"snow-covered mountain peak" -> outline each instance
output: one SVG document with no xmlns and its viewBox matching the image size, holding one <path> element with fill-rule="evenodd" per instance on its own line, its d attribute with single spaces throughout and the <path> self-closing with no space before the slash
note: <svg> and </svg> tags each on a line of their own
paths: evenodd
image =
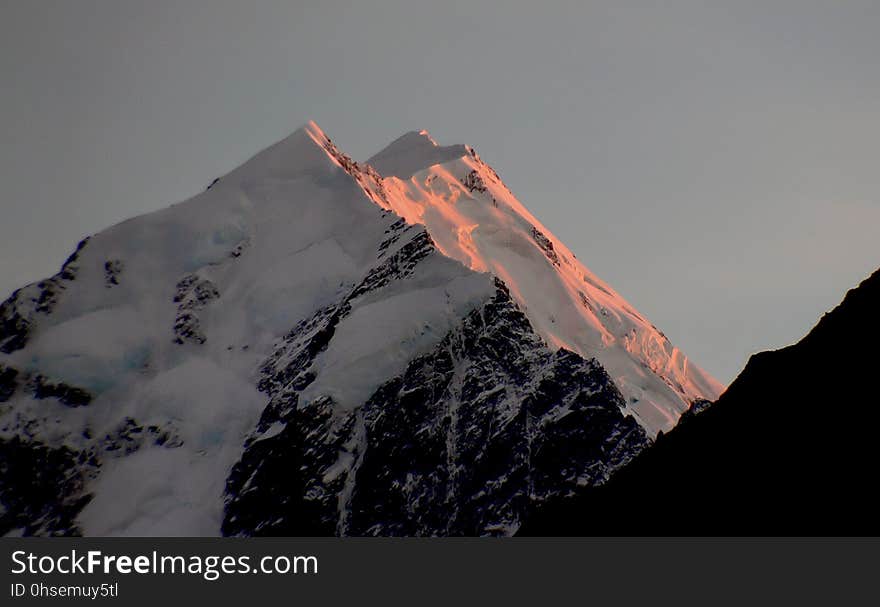
<svg viewBox="0 0 880 607">
<path fill-rule="evenodd" d="M 217 534 L 510 534 L 537 504 L 604 480 L 648 444 L 648 435 L 670 427 L 695 398 L 713 398 L 721 387 L 695 367 L 631 306 L 587 269 L 514 196 L 468 145 L 439 146 L 425 131 L 406 133 L 364 164 L 347 156 L 311 121 L 183 202 L 118 224 L 83 241 L 55 276 L 24 287 L 0 304 L 0 460 L 16 468 L 0 476 L 0 532 L 118 535 Z"/>
<path fill-rule="evenodd" d="M 464 145 L 439 146 L 426 130 L 408 132 L 392 142 L 382 150 L 370 158 L 367 163 L 385 177 L 393 176 L 403 179 L 407 179 L 417 172 L 433 165 L 445 163 L 462 157 L 469 154 L 470 148 Z"/>
<path fill-rule="evenodd" d="M 717 398 L 724 387 L 696 366 L 627 301 L 576 259 L 575 255 L 532 215 L 504 184 L 496 172 L 467 144 L 441 146 L 424 130 L 406 132 L 362 164 L 342 153 L 316 123 L 310 122 L 285 139 L 262 152 L 231 174 L 242 172 L 246 182 L 295 177 L 307 173 L 328 179 L 343 169 L 348 187 L 357 187 L 374 203 L 405 218 L 408 223 L 424 225 L 439 251 L 475 271 L 488 273 L 503 279 L 537 331 L 553 347 L 563 347 L 588 358 L 597 358 L 613 377 L 626 398 L 628 409 L 650 434 L 671 429 L 694 400 Z"/>
<path fill-rule="evenodd" d="M 277 179 L 292 179 L 307 173 L 315 175 L 332 171 L 334 162 L 329 154 L 329 140 L 316 123 L 310 121 L 286 137 L 258 153 L 243 164 L 220 179 L 217 184 L 221 187 L 232 185 L 237 186 L 243 181 L 258 179 L 268 180 Z"/>
<path fill-rule="evenodd" d="M 440 250 L 474 270 L 491 273 L 505 281 L 538 333 L 552 346 L 568 348 L 587 358 L 597 358 L 616 381 L 627 400 L 627 407 L 651 434 L 670 429 L 694 400 L 718 398 L 723 386 L 693 364 L 666 337 L 608 285 L 577 260 L 573 253 L 530 213 L 505 186 L 496 172 L 466 145 L 440 146 L 423 134 L 410 131 L 367 161 L 383 177 L 384 202 L 379 203 L 412 222 L 425 225 Z"/>
</svg>

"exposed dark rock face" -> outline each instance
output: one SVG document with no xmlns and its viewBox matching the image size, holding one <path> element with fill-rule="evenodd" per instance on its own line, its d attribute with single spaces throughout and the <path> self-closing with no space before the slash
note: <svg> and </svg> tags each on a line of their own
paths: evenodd
<svg viewBox="0 0 880 607">
<path fill-rule="evenodd" d="M 82 509 L 91 499 L 86 483 L 97 477 L 104 462 L 111 458 L 127 456 L 146 446 L 176 448 L 183 445 L 171 423 L 164 427 L 153 425 L 145 427 L 132 418 L 125 418 L 116 428 L 102 436 L 94 436 L 88 426 L 66 442 L 78 445 L 75 449 L 64 445 L 53 446 L 30 434 L 40 426 L 20 419 L 21 428 L 16 429 L 5 426 L 0 429 L 3 435 L 13 434 L 8 438 L 0 438 L 0 537 L 12 531 L 26 535 L 80 535 L 81 531 L 77 525 L 76 518 Z"/>
<path fill-rule="evenodd" d="M 49 398 L 56 398 L 62 403 L 70 407 L 78 407 L 88 405 L 93 398 L 91 393 L 84 389 L 66 384 L 62 382 L 54 382 L 41 375 L 35 375 L 29 379 L 28 384 L 32 391 L 33 397 L 38 400 Z"/>
<path fill-rule="evenodd" d="M 250 243 L 248 239 L 244 239 L 237 244 L 233 248 L 230 253 L 230 257 L 237 258 L 241 256 L 248 247 Z"/>
<path fill-rule="evenodd" d="M 876 429 L 880 423 L 880 398 L 870 380 L 877 376 L 877 358 L 865 347 L 880 341 L 880 326 L 875 319 L 880 306 L 880 270 L 855 289 L 801 341 L 784 349 L 754 355 L 741 374 L 714 405 L 696 404 L 679 425 L 612 478 L 606 485 L 589 490 L 581 499 L 556 502 L 533 517 L 521 532 L 537 535 L 649 534 L 654 535 L 876 535 L 880 530 L 877 493 L 873 482 L 880 460 L 876 446 Z"/>
<path fill-rule="evenodd" d="M 66 260 L 58 274 L 48 279 L 29 285 L 17 290 L 5 301 L 0 306 L 0 352 L 9 353 L 22 349 L 27 343 L 38 315 L 49 315 L 55 307 L 62 292 L 67 288 L 65 283 L 75 280 L 79 268 L 78 263 L 80 253 L 90 239 L 86 238 L 77 245 L 76 249 Z"/>
<path fill-rule="evenodd" d="M 39 400 L 50 398 L 54 398 L 63 404 L 70 407 L 78 407 L 88 405 L 93 397 L 88 391 L 78 387 L 69 385 L 63 382 L 53 381 L 40 374 L 21 373 L 16 369 L 0 364 L 0 402 L 6 402 L 13 396 L 20 384 L 24 386 L 34 399 Z"/>
<path fill-rule="evenodd" d="M 578 291 L 578 295 L 582 305 L 588 310 L 595 315 L 597 312 L 595 308 L 587 296 L 582 291 Z"/>
<path fill-rule="evenodd" d="M 267 409 L 265 417 L 275 418 L 280 412 L 280 419 L 276 422 L 282 429 L 276 434 L 264 431 L 248 441 L 241 459 L 234 467 L 227 482 L 226 507 L 222 530 L 225 535 L 288 536 L 323 536 L 336 534 L 338 514 L 333 504 L 334 490 L 339 491 L 340 476 L 326 481 L 319 475 L 321 470 L 329 468 L 338 456 L 347 433 L 333 432 L 340 422 L 334 423 L 333 403 L 327 399 L 315 402 L 306 410 L 297 409 L 298 397 L 294 394 L 289 396 L 282 411 Z"/>
<path fill-rule="evenodd" d="M 361 461 L 354 474 L 350 519 L 341 530 L 354 535 L 479 535 L 511 533 L 534 506 L 556 495 L 571 495 L 603 479 L 637 453 L 647 440 L 633 419 L 622 416 L 623 399 L 600 366 L 564 349 L 552 354 L 532 332 L 528 322 L 502 289 L 493 300 L 467 317 L 461 328 L 450 334 L 431 355 L 413 361 L 403 376 L 385 384 L 367 403 L 363 411 L 366 440 Z"/>
<path fill-rule="evenodd" d="M 332 156 L 342 169 L 352 177 L 363 189 L 364 193 L 380 206 L 387 208 L 387 194 L 382 177 L 371 165 L 364 163 L 359 163 L 340 150 L 327 136 L 317 142 Z"/>
<path fill-rule="evenodd" d="M 79 269 L 79 259 L 82 251 L 89 241 L 91 237 L 86 237 L 78 243 L 73 253 L 65 260 L 59 273 L 56 277 L 66 280 L 71 281 L 75 279 Z"/>
<path fill-rule="evenodd" d="M 244 454 L 227 481 L 227 504 L 223 530 L 227 534 L 284 535 L 327 535 L 335 533 L 338 516 L 332 502 L 338 502 L 338 483 L 324 480 L 321 471 L 334 463 L 327 458 L 336 458 L 351 430 L 352 418 L 338 420 L 332 399 L 317 399 L 304 411 L 298 407 L 300 392 L 315 380 L 314 360 L 328 346 L 340 321 L 350 313 L 353 300 L 411 275 L 417 265 L 437 250 L 425 229 L 407 225 L 401 220 L 391 225 L 378 251 L 379 263 L 337 303 L 318 310 L 312 317 L 301 322 L 285 336 L 282 342 L 261 368 L 262 376 L 257 386 L 271 397 L 253 435 L 246 441 Z M 268 487 L 281 483 L 271 508 L 278 508 L 282 514 L 270 521 L 263 519 L 266 509 L 261 505 L 266 498 L 262 490 L 255 490 L 254 475 L 260 476 L 260 487 Z M 303 445 L 308 439 L 325 445 L 322 450 L 290 449 L 290 444 Z M 390 253 L 405 234 L 410 239 Z"/>
<path fill-rule="evenodd" d="M 713 403 L 711 401 L 704 399 L 699 399 L 692 402 L 690 407 L 682 415 L 679 420 L 679 424 L 684 423 L 709 409 Z"/>
<path fill-rule="evenodd" d="M 164 428 L 154 425 L 145 427 L 136 420 L 127 416 L 114 431 L 106 434 L 87 450 L 89 454 L 103 459 L 109 456 L 119 457 L 133 453 L 145 446 L 153 445 L 162 447 L 175 448 L 183 444 L 170 425 Z"/>
<path fill-rule="evenodd" d="M 487 188 L 481 176 L 476 170 L 471 170 L 462 181 L 462 184 L 472 193 L 475 191 L 482 193 L 486 193 Z"/>
<path fill-rule="evenodd" d="M 404 234 L 413 229 L 416 229 L 416 226 L 407 224 L 404 219 L 401 218 L 393 223 L 389 228 L 385 230 L 385 239 L 380 243 L 378 257 L 381 258 L 391 246 L 397 242 Z"/>
<path fill-rule="evenodd" d="M 123 261 L 116 259 L 106 261 L 104 265 L 105 277 L 105 286 L 109 288 L 119 284 L 119 278 L 124 268 Z"/>
<path fill-rule="evenodd" d="M 310 318 L 301 322 L 285 336 L 284 341 L 262 367 L 262 376 L 257 387 L 262 391 L 271 394 L 277 394 L 283 389 L 301 390 L 314 381 L 315 375 L 309 369 L 316 356 L 326 348 L 335 333 L 336 327 L 341 319 L 350 310 L 345 300 L 341 304 L 328 306 L 320 310 Z M 265 411 L 258 427 L 262 431 L 277 420 L 275 416 L 268 418 Z M 273 408 L 271 404 L 267 412 Z"/>
<path fill-rule="evenodd" d="M 422 229 L 417 231 L 415 235 L 393 255 L 388 256 L 384 262 L 369 272 L 362 282 L 352 291 L 346 300 L 350 301 L 369 292 L 380 289 L 393 280 L 400 280 L 411 275 L 416 265 L 436 250 L 432 240 L 426 231 Z"/>
<path fill-rule="evenodd" d="M 550 352 L 500 282 L 495 297 L 467 316 L 433 351 L 410 362 L 402 375 L 389 379 L 361 407 L 343 411 L 327 396 L 300 404 L 298 392 L 317 335 L 315 319 L 301 326 L 294 355 L 286 358 L 296 371 L 281 370 L 282 378 L 262 383 L 273 398 L 228 482 L 224 534 L 307 535 L 478 535 L 512 533 L 533 507 L 555 496 L 569 496 L 605 479 L 648 444 L 644 433 L 632 417 L 623 416 L 623 399 L 600 365 L 567 351 Z M 332 318 L 332 313 L 322 316 L 318 326 Z"/>
<path fill-rule="evenodd" d="M 181 345 L 187 342 L 202 344 L 208 339 L 202 331 L 199 319 L 197 315 L 188 311 L 180 311 L 176 317 L 173 328 L 174 336 L 174 343 Z"/>
<path fill-rule="evenodd" d="M 317 355 L 326 348 L 333 336 L 337 325 L 351 310 L 351 302 L 356 298 L 380 289 L 392 281 L 403 279 L 411 275 L 417 265 L 437 249 L 427 232 L 422 228 L 412 233 L 410 240 L 369 272 L 365 278 L 351 289 L 338 303 L 319 310 L 310 318 L 302 321 L 287 334 L 281 344 L 262 367 L 262 377 L 258 385 L 260 390 L 276 396 L 283 387 L 298 392 L 314 381 L 314 374 L 309 368 Z M 380 245 L 380 260 L 388 252 L 390 238 L 395 244 L 403 233 L 410 233 L 409 229 L 398 221 L 389 228 L 395 234 Z M 267 420 L 265 414 L 260 423 L 260 428 L 268 427 L 275 419 Z"/>
<path fill-rule="evenodd" d="M 219 293 L 215 285 L 209 279 L 201 279 L 197 274 L 189 274 L 179 281 L 177 285 L 177 291 L 174 298 L 174 302 L 179 303 L 179 309 L 201 309 L 209 301 L 218 297 Z"/>
<path fill-rule="evenodd" d="M 202 278 L 196 274 L 188 274 L 176 284 L 176 293 L 172 301 L 178 303 L 178 308 L 174 326 L 174 343 L 181 344 L 187 342 L 203 344 L 207 339 L 201 328 L 201 324 L 197 312 L 202 309 L 211 301 L 219 297 L 219 292 L 213 282 L 208 279 Z"/>
<path fill-rule="evenodd" d="M 532 227 L 531 233 L 533 238 L 550 262 L 557 266 L 560 266 L 560 261 L 553 244 L 551 240 L 544 235 L 541 231 L 534 227 Z"/>
<path fill-rule="evenodd" d="M 83 492 L 84 480 L 78 454 L 65 447 L 52 448 L 37 441 L 28 441 L 17 436 L 10 439 L 0 439 L 0 537 L 19 528 L 24 535 L 78 535 L 79 531 L 74 522 L 75 517 L 91 498 Z"/>
<path fill-rule="evenodd" d="M 17 380 L 19 373 L 16 369 L 0 364 L 0 403 L 8 401 L 16 391 L 17 387 Z"/>
<path fill-rule="evenodd" d="M 30 315 L 24 310 L 26 297 L 21 290 L 16 290 L 0 307 L 0 351 L 7 353 L 22 349 L 26 345 L 31 328 Z"/>
</svg>

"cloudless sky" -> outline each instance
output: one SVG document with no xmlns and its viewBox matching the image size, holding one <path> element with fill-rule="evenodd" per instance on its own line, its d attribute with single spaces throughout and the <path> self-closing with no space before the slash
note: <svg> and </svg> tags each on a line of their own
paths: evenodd
<svg viewBox="0 0 880 607">
<path fill-rule="evenodd" d="M 129 217 L 164 207 L 201 191 L 211 181 L 312 118 L 351 156 L 363 160 L 405 131 L 426 128 L 442 144 L 469 143 L 494 167 L 522 202 L 590 267 L 634 304 L 694 360 L 725 383 L 733 379 L 752 352 L 793 343 L 880 263 L 880 5 L 877 1 L 572 2 L 386 1 L 33 0 L 5 5 L 0 26 L 0 299 L 25 283 L 54 274 L 80 238 Z"/>
</svg>

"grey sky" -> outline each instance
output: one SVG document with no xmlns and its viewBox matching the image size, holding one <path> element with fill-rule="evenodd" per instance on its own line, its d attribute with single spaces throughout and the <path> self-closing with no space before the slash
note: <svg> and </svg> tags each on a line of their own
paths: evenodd
<svg viewBox="0 0 880 607">
<path fill-rule="evenodd" d="M 362 160 L 407 130 L 426 128 L 442 144 L 471 143 L 529 209 L 598 274 L 611 283 L 699 364 L 726 383 L 736 375 L 750 353 L 796 341 L 850 288 L 880 264 L 880 2 L 581 2 L 251 1 L 35 0 L 5 5 L 0 23 L 0 290 L 3 298 L 19 285 L 53 274 L 80 238 L 124 219 L 183 199 L 312 118 L 349 154 Z"/>
</svg>

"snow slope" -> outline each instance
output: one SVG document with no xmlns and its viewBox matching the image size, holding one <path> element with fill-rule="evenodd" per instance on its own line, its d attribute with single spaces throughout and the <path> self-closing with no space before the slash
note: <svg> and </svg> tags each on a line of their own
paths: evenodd
<svg viewBox="0 0 880 607">
<path fill-rule="evenodd" d="M 476 432 L 500 432 L 524 454 L 549 441 L 572 446 L 572 467 L 540 492 L 533 489 L 528 459 L 511 460 L 493 483 L 514 483 L 517 508 L 497 503 L 481 506 L 479 522 L 456 528 L 458 533 L 512 533 L 531 501 L 605 479 L 646 442 L 621 413 L 632 413 L 648 435 L 672 426 L 694 398 L 715 398 L 720 386 L 696 368 L 628 304 L 589 272 L 518 203 L 490 168 L 467 146 L 439 147 L 423 132 L 404 135 L 364 165 L 342 154 L 313 122 L 217 180 L 202 194 L 158 212 L 131 219 L 84 240 L 56 276 L 18 290 L 0 308 L 0 530 L 14 533 L 114 535 L 216 535 L 222 528 L 237 533 L 258 533 L 281 492 L 300 486 L 255 476 L 271 458 L 306 471 L 301 457 L 315 457 L 312 495 L 324 510 L 321 521 L 340 520 L 336 532 L 388 533 L 411 529 L 396 522 L 368 520 L 347 528 L 352 503 L 374 512 L 356 476 L 366 448 L 374 454 L 388 447 L 374 433 L 383 425 L 381 412 L 363 405 L 388 400 L 387 391 L 427 360 L 454 361 L 455 374 L 430 378 L 441 389 L 423 432 L 443 431 L 457 454 Z M 450 477 L 430 492 L 447 491 L 450 509 L 466 510 L 459 480 L 463 464 L 449 454 Z M 260 495 L 261 487 L 270 491 L 247 512 L 255 521 L 250 528 L 234 521 L 244 494 Z M 446 420 L 459 408 L 476 408 L 467 427 L 448 429 Z M 290 434 L 293 413 L 302 425 L 324 423 L 307 436 Z M 530 371 L 507 368 L 503 358 L 526 353 Z M 566 394 L 565 404 L 546 405 L 548 385 Z M 420 533 L 453 532 L 421 520 L 413 529 Z M 484 326 L 485 339 L 470 344 L 467 326 Z M 584 428 L 555 427 L 561 418 L 588 420 Z M 562 377 L 564 368 L 591 379 L 580 386 Z M 481 408 L 503 396 L 505 408 L 488 416 Z M 487 313 L 500 305 L 505 311 L 488 324 Z M 414 398 L 402 393 L 389 401 L 398 406 Z M 405 513 L 419 506 L 404 495 Z M 559 346 L 581 355 L 555 354 Z"/>
<path fill-rule="evenodd" d="M 723 386 L 688 360 L 664 335 L 609 286 L 592 273 L 519 202 L 484 161 L 468 146 L 439 147 L 425 131 L 407 133 L 367 161 L 384 177 L 388 208 L 412 222 L 423 224 L 434 237 L 441 251 L 477 271 L 489 272 L 503 279 L 519 301 L 536 330 L 551 344 L 572 350 L 587 358 L 598 358 L 627 399 L 629 409 L 650 433 L 669 430 L 694 399 L 716 399 Z"/>
</svg>

